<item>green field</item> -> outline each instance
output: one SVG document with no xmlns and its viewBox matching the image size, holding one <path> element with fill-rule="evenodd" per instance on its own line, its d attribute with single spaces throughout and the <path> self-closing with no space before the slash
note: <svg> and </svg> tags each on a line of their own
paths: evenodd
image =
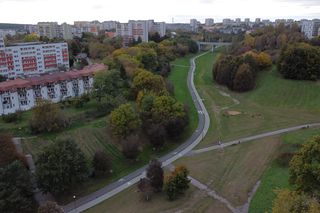
<svg viewBox="0 0 320 213">
<path fill-rule="evenodd" d="M 251 203 L 249 211 L 251 213 L 257 213 L 269 211 L 270 212 L 272 205 L 272 203 L 275 197 L 275 192 L 274 190 L 286 188 L 290 188 L 289 181 L 289 171 L 288 167 L 284 167 L 279 165 L 275 159 L 271 165 L 264 174 L 261 180 L 261 184 L 254 197 Z M 288 150 L 292 151 L 296 151 L 300 145 L 314 136 L 320 135 L 320 129 L 310 129 L 308 130 L 301 130 L 297 132 L 284 135 L 281 137 L 282 145 L 279 151 L 279 155 L 281 153 L 287 152 Z"/>
<path fill-rule="evenodd" d="M 178 59 L 172 62 L 173 69 L 172 70 L 168 78 L 173 84 L 174 86 L 174 93 L 177 100 L 187 105 L 189 112 L 189 124 L 186 130 L 185 129 L 184 137 L 185 139 L 189 137 L 194 131 L 197 127 L 198 123 L 198 114 L 193 102 L 187 86 L 187 78 L 189 69 L 190 61 L 190 59 L 195 55 L 190 55 L 186 57 Z"/>
<path fill-rule="evenodd" d="M 301 81 L 285 80 L 280 77 L 275 68 L 259 73 L 256 88 L 250 92 L 242 93 L 233 92 L 224 87 L 215 84 L 212 79 L 212 66 L 219 53 L 210 53 L 197 60 L 196 78 L 195 82 L 200 95 L 203 99 L 211 119 L 211 126 L 207 135 L 199 147 L 204 147 L 214 144 L 219 140 L 224 141 L 278 129 L 302 124 L 312 122 L 316 122 L 320 120 L 320 82 Z M 238 115 L 228 115 L 228 111 L 235 111 L 241 113 Z"/>
</svg>

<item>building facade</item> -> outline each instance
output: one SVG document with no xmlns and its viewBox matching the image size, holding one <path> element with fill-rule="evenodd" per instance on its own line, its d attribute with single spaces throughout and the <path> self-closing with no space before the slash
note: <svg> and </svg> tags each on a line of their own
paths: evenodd
<svg viewBox="0 0 320 213">
<path fill-rule="evenodd" d="M 37 31 L 39 36 L 42 36 L 47 37 L 51 39 L 56 38 L 60 38 L 62 37 L 61 33 L 61 29 L 57 22 L 39 22 L 37 25 Z"/>
<path fill-rule="evenodd" d="M 194 32 L 198 32 L 199 24 L 199 22 L 195 19 L 191 19 L 190 21 L 191 31 Z"/>
<path fill-rule="evenodd" d="M 9 114 L 18 111 L 24 111 L 33 108 L 36 104 L 36 99 L 42 99 L 49 100 L 55 103 L 68 98 L 80 96 L 90 91 L 93 86 L 93 79 L 94 73 L 102 70 L 106 68 L 104 64 L 96 64 L 94 65 L 88 66 L 79 71 L 57 72 L 24 79 L 18 78 L 17 79 L 0 83 L 0 115 Z"/>
<path fill-rule="evenodd" d="M 305 35 L 308 39 L 310 39 L 319 35 L 320 21 L 319 19 L 316 19 L 312 20 L 305 20 L 301 21 L 301 30 Z"/>
<path fill-rule="evenodd" d="M 67 43 L 43 43 L 35 42 L 25 43 L 21 43 L 9 46 L 5 46 L 4 43 L 3 38 L 0 38 L 0 74 L 8 78 L 15 78 L 19 76 L 27 76 L 43 74 L 49 72 L 56 71 L 60 69 L 69 70 L 69 62 L 68 47 Z"/>
<path fill-rule="evenodd" d="M 206 18 L 205 21 L 205 26 L 209 27 L 214 25 L 214 19 L 210 18 Z"/>
</svg>

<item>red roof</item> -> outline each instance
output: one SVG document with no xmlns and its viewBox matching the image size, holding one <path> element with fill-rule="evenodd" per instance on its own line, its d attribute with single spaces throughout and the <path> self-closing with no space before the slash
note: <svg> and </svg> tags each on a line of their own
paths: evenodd
<svg viewBox="0 0 320 213">
<path fill-rule="evenodd" d="M 14 80 L 10 80 L 5 82 L 1 82 L 0 85 L 0 92 L 10 91 L 22 88 L 29 88 L 36 85 L 40 85 L 62 81 L 68 80 L 77 79 L 81 77 L 92 76 L 95 72 L 100 71 L 106 68 L 106 66 L 102 64 L 93 64 L 95 65 L 90 65 L 85 67 L 81 70 L 75 71 L 75 70 L 64 72 L 55 72 L 48 74 L 41 75 L 36 77 L 32 77 L 24 79 L 18 78 Z"/>
</svg>

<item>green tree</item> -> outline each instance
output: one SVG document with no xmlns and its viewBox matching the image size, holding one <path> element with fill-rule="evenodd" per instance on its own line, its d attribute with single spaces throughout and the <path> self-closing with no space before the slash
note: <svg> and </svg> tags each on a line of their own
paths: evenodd
<svg viewBox="0 0 320 213">
<path fill-rule="evenodd" d="M 139 56 L 138 57 L 146 70 L 152 71 L 156 71 L 158 65 L 157 58 L 157 52 L 156 54 L 155 50 L 148 48 L 144 48 L 141 52 Z"/>
<path fill-rule="evenodd" d="M 106 96 L 116 97 L 122 94 L 125 87 L 125 86 L 124 82 L 120 75 L 120 72 L 115 70 L 105 70 L 107 71 L 102 71 L 95 74 L 93 88 L 94 86 L 95 96 L 96 96 L 98 101 L 101 102 L 101 99 Z"/>
<path fill-rule="evenodd" d="M 37 167 L 36 173 L 36 177 L 39 188 L 44 192 L 48 192 L 57 193 L 65 192 L 77 184 L 82 183 L 88 176 L 88 168 L 87 164 L 86 159 L 82 151 L 79 149 L 74 141 L 70 139 L 56 141 L 45 148 L 43 152 L 39 155 L 36 163 Z"/>
<path fill-rule="evenodd" d="M 315 197 L 320 198 L 320 135 L 312 139 L 306 143 L 302 147 L 297 154 L 294 155 L 290 163 L 290 182 L 296 186 L 298 190 Z"/>
<path fill-rule="evenodd" d="M 33 212 L 34 204 L 33 195 L 33 191 L 31 179 L 31 175 L 19 161 L 15 161 L 10 164 L 4 167 L 0 168 L 0 212 L 8 212 L 17 213 L 24 212 L 28 213 L 29 212 Z"/>
<path fill-rule="evenodd" d="M 116 109 L 112 111 L 109 118 L 110 126 L 112 133 L 116 136 L 125 138 L 130 134 L 138 130 L 141 126 L 141 121 L 137 112 L 134 106 L 128 103 L 129 104 L 124 104 L 120 106 Z"/>
<path fill-rule="evenodd" d="M 64 211 L 62 207 L 60 207 L 57 203 L 50 201 L 48 201 L 46 202 L 38 208 L 38 213 L 64 213 Z"/>
<path fill-rule="evenodd" d="M 65 115 L 64 114 L 58 106 L 58 105 L 47 100 L 38 100 L 36 106 L 32 111 L 32 117 L 29 123 L 32 133 L 52 132 L 67 128 L 70 124 L 70 122 L 69 118 Z"/>
</svg>

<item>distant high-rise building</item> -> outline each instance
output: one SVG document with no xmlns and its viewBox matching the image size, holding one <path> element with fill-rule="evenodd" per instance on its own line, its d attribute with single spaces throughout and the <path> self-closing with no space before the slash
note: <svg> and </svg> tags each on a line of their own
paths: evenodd
<svg viewBox="0 0 320 213">
<path fill-rule="evenodd" d="M 165 36 L 166 32 L 166 23 L 164 22 L 154 22 L 154 20 L 148 20 L 148 29 L 149 33 L 152 32 L 150 33 L 158 32 L 161 37 Z"/>
<path fill-rule="evenodd" d="M 315 19 L 313 20 L 307 20 L 301 21 L 301 30 L 305 35 L 308 39 L 310 39 L 314 37 L 318 36 L 319 32 L 320 25 L 320 21 L 319 19 Z"/>
<path fill-rule="evenodd" d="M 241 23 L 241 18 L 236 18 L 235 22 L 236 22 L 237 25 L 240 25 Z"/>
<path fill-rule="evenodd" d="M 250 18 L 245 18 L 244 21 L 246 25 L 249 25 L 250 23 Z"/>
<path fill-rule="evenodd" d="M 206 18 L 205 21 L 205 26 L 209 26 L 207 27 L 212 26 L 214 25 L 214 19 L 210 18 Z"/>
<path fill-rule="evenodd" d="M 255 21 L 256 24 L 258 24 L 262 21 L 261 20 L 260 18 L 256 18 Z"/>
<path fill-rule="evenodd" d="M 57 22 L 39 22 L 37 25 L 37 31 L 39 36 L 45 36 L 51 39 L 54 38 L 60 38 L 61 36 L 61 31 L 59 26 Z"/>
<path fill-rule="evenodd" d="M 199 27 L 199 24 L 197 20 L 195 19 L 191 19 L 190 22 L 191 29 L 193 32 L 197 32 Z"/>
<path fill-rule="evenodd" d="M 118 22 L 114 21 L 105 21 L 100 25 L 102 25 L 102 29 L 105 30 L 111 30 L 116 29 L 116 26 Z"/>
<path fill-rule="evenodd" d="M 223 20 L 223 25 L 225 26 L 229 26 L 233 25 L 234 21 L 228 18 L 224 19 Z"/>
<path fill-rule="evenodd" d="M 72 31 L 72 26 L 66 23 L 62 23 L 64 24 L 61 24 L 61 28 L 63 37 L 63 39 L 68 40 L 73 38 Z"/>
</svg>

